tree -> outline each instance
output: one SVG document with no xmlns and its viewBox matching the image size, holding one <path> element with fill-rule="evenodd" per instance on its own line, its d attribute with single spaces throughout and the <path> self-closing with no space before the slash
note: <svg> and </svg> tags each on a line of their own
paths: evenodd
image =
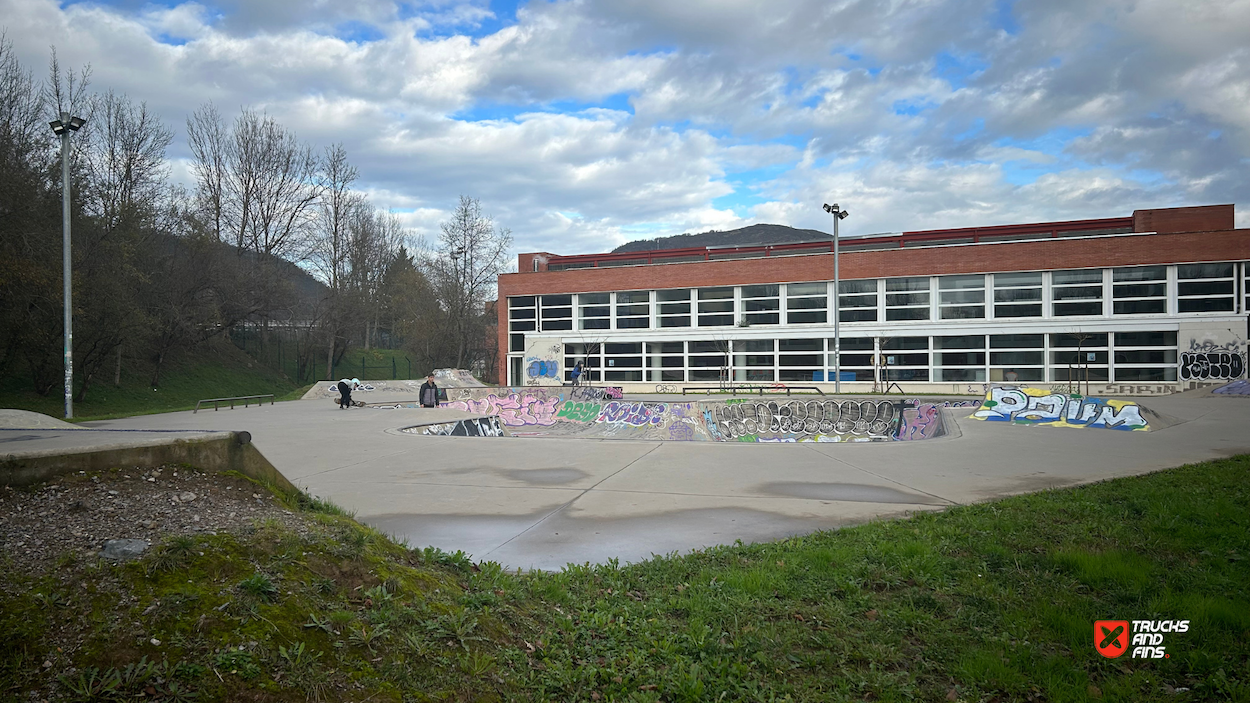
<svg viewBox="0 0 1250 703">
<path fill-rule="evenodd" d="M 469 360 L 480 361 L 486 352 L 485 303 L 493 297 L 498 275 L 506 270 L 508 250 L 512 241 L 510 229 L 497 229 L 491 217 L 482 213 L 478 200 L 462 195 L 450 219 L 442 224 L 438 250 L 428 263 L 438 296 L 448 316 L 448 332 L 455 344 L 455 366 L 462 369 Z"/>
</svg>

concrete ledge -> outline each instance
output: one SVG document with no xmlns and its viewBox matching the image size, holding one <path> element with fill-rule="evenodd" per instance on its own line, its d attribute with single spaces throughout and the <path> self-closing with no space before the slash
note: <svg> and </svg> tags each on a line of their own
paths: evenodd
<svg viewBox="0 0 1250 703">
<path fill-rule="evenodd" d="M 75 448 L 61 452 L 45 450 L 35 452 L 11 454 L 0 460 L 0 483 L 11 486 L 22 486 L 45 482 L 57 476 L 80 471 L 100 471 L 118 467 L 138 467 L 147 468 L 168 464 L 186 464 L 207 472 L 221 472 L 234 471 L 284 492 L 293 492 L 297 489 L 251 443 L 251 435 L 246 432 L 220 432 L 204 438 L 174 439 L 167 442 L 143 442 L 128 446 L 111 445 L 103 448 Z"/>
</svg>

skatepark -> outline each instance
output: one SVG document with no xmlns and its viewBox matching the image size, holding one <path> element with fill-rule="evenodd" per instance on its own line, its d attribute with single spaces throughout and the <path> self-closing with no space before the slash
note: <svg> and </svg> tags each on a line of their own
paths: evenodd
<svg viewBox="0 0 1250 703">
<path fill-rule="evenodd" d="M 568 563 L 629 561 L 736 541 L 755 542 L 1028 492 L 1133 475 L 1250 451 L 1244 429 L 1245 395 L 1198 390 L 1167 396 L 1115 400 L 1063 396 L 1036 389 L 995 388 L 985 398 L 715 397 L 650 396 L 622 397 L 613 389 L 450 388 L 441 408 L 415 408 L 415 394 L 405 384 L 378 384 L 360 395 L 367 407 L 340 410 L 318 386 L 302 400 L 269 405 L 142 416 L 74 425 L 9 418 L 0 433 L 11 466 L 28 457 L 80 454 L 227 436 L 243 437 L 290 483 L 354 512 L 358 519 L 415 546 L 431 545 L 514 568 L 558 569 Z"/>
</svg>

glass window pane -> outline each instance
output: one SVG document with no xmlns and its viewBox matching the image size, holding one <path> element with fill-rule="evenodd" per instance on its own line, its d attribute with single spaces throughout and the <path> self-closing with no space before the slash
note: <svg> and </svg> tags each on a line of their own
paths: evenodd
<svg viewBox="0 0 1250 703">
<path fill-rule="evenodd" d="M 1234 306 L 1234 300 L 1231 296 L 1227 298 L 1212 298 L 1182 299 L 1178 301 L 1179 312 L 1202 312 L 1225 311 L 1232 311 Z"/>
<path fill-rule="evenodd" d="M 779 285 L 752 285 L 742 287 L 742 298 L 749 298 L 777 297 L 779 293 Z"/>
<path fill-rule="evenodd" d="M 985 349 L 985 337 L 982 335 L 965 335 L 963 336 L 955 336 L 933 337 L 933 349 Z"/>
<path fill-rule="evenodd" d="M 662 301 L 670 301 L 689 300 L 691 296 L 691 289 L 676 289 L 674 290 L 665 290 L 657 291 L 657 300 Z"/>
<path fill-rule="evenodd" d="M 1040 317 L 1042 314 L 1042 306 L 1038 304 L 1030 305 L 996 305 L 994 308 L 996 317 L 1010 318 L 1013 317 Z"/>
<path fill-rule="evenodd" d="M 779 324 L 780 317 L 780 313 L 749 313 L 742 316 L 746 323 L 751 324 Z"/>
<path fill-rule="evenodd" d="M 824 351 L 824 340 L 819 339 L 785 339 L 779 340 L 779 351 Z"/>
<path fill-rule="evenodd" d="M 779 310 L 780 306 L 779 299 L 774 298 L 772 299 L 761 299 L 747 300 L 743 301 L 743 307 L 744 311 L 751 312 Z"/>
<path fill-rule="evenodd" d="M 856 337 L 851 338 L 842 338 L 839 343 L 841 351 L 858 350 L 870 351 L 874 349 L 874 339 L 865 337 L 863 338 Z M 835 339 L 829 339 L 827 343 L 827 348 L 832 351 L 835 347 Z M 925 348 L 927 348 L 927 339 L 926 344 Z"/>
<path fill-rule="evenodd" d="M 946 305 L 949 304 L 980 303 L 984 301 L 984 290 L 957 290 L 955 291 L 944 291 L 940 293 L 940 304 Z"/>
<path fill-rule="evenodd" d="M 990 353 L 990 364 L 993 365 L 1015 366 L 1042 365 L 1044 360 L 1042 351 L 1013 351 L 1011 352 L 994 352 Z"/>
<path fill-rule="evenodd" d="M 670 316 L 660 318 L 659 323 L 660 327 L 690 327 L 690 316 Z"/>
<path fill-rule="evenodd" d="M 1118 315 L 1127 314 L 1154 314 L 1166 312 L 1166 299 L 1160 298 L 1161 299 L 1144 300 L 1115 301 L 1113 304 L 1113 313 Z"/>
<path fill-rule="evenodd" d="M 882 349 L 889 350 L 902 350 L 929 349 L 929 337 L 894 337 L 882 340 Z"/>
<path fill-rule="evenodd" d="M 1010 334 L 1008 335 L 991 335 L 989 338 L 989 344 L 990 348 L 1024 348 L 1029 349 L 1034 348 L 1039 349 L 1044 347 L 1044 335 L 1040 334 Z"/>
<path fill-rule="evenodd" d="M 1118 284 L 1113 287 L 1113 297 L 1118 298 L 1159 297 L 1166 295 L 1166 283 L 1157 283 L 1153 284 Z"/>
<path fill-rule="evenodd" d="M 1102 269 L 1088 269 L 1081 270 L 1056 271 L 1052 273 L 1052 280 L 1053 284 L 1058 285 L 1084 283 L 1101 283 L 1103 279 Z"/>
<path fill-rule="evenodd" d="M 700 313 L 733 312 L 734 306 L 732 299 L 731 300 L 715 301 L 700 302 L 698 305 L 698 310 Z"/>
<path fill-rule="evenodd" d="M 823 282 L 815 283 L 792 283 L 787 285 L 787 295 L 792 296 L 819 295 L 827 295 L 827 284 Z"/>
<path fill-rule="evenodd" d="M 1013 272 L 1009 273 L 998 273 L 994 274 L 994 284 L 996 288 L 1003 287 L 1040 286 L 1042 282 L 1042 276 L 1041 272 Z"/>
<path fill-rule="evenodd" d="M 1080 347 L 1089 348 L 1106 347 L 1108 342 L 1108 333 L 1085 333 L 1081 334 L 1063 333 L 1050 334 L 1050 347 L 1068 347 L 1075 348 Z"/>
<path fill-rule="evenodd" d="M 1177 331 L 1143 331 L 1141 332 L 1119 332 L 1115 334 L 1115 343 L 1117 347 L 1143 347 L 1176 346 L 1177 342 Z"/>
<path fill-rule="evenodd" d="M 732 326 L 734 323 L 733 315 L 700 315 L 698 318 L 699 326 Z"/>
<path fill-rule="evenodd" d="M 995 302 L 1038 301 L 1042 299 L 1042 288 L 1019 288 L 1017 289 L 996 289 L 994 295 Z"/>
<path fill-rule="evenodd" d="M 690 302 L 682 302 L 680 303 L 663 303 L 659 305 L 659 312 L 661 315 L 668 314 L 686 314 L 690 312 Z"/>
<path fill-rule="evenodd" d="M 572 295 L 568 294 L 562 295 L 547 295 L 541 296 L 541 303 L 543 307 L 556 306 L 572 306 Z"/>
<path fill-rule="evenodd" d="M 535 296 L 522 296 L 516 297 L 509 298 L 509 303 L 510 307 L 531 307 L 535 306 Z"/>
<path fill-rule="evenodd" d="M 698 290 L 698 296 L 700 300 L 732 299 L 734 295 L 732 287 L 721 287 L 717 288 L 702 288 Z"/>
<path fill-rule="evenodd" d="M 1167 275 L 1167 271 L 1166 266 L 1145 266 L 1141 267 L 1119 268 L 1113 270 L 1113 281 L 1119 282 L 1124 281 L 1146 281 L 1155 280 L 1166 281 Z"/>
<path fill-rule="evenodd" d="M 925 320 L 929 320 L 929 307 L 921 308 L 895 308 L 887 309 L 886 316 L 887 321 Z"/>
<path fill-rule="evenodd" d="M 1178 284 L 1178 294 L 1183 297 L 1190 296 L 1225 295 L 1233 295 L 1233 280 L 1226 281 L 1187 282 L 1183 281 Z"/>
<path fill-rule="evenodd" d="M 825 309 L 828 304 L 825 298 L 814 298 L 792 298 L 788 299 L 787 305 L 790 310 Z"/>
<path fill-rule="evenodd" d="M 648 303 L 650 300 L 650 291 L 633 291 L 629 292 L 617 292 L 617 303 Z"/>
<path fill-rule="evenodd" d="M 1056 300 L 1100 300 L 1102 296 L 1102 286 L 1077 286 L 1071 287 L 1054 288 L 1052 297 Z"/>
<path fill-rule="evenodd" d="M 534 308 L 529 308 L 525 309 L 516 309 L 510 310 L 510 319 L 516 320 L 521 319 L 534 319 L 536 315 L 536 312 Z"/>
<path fill-rule="evenodd" d="M 609 304 L 610 293 L 583 293 L 578 295 L 578 300 L 580 305 L 605 305 Z"/>
<path fill-rule="evenodd" d="M 867 279 L 863 280 L 839 281 L 839 292 L 843 294 L 864 293 L 875 293 L 877 290 L 877 279 Z"/>
<path fill-rule="evenodd" d="M 1093 303 L 1056 303 L 1054 306 L 1054 315 L 1059 316 L 1090 316 L 1102 314 L 1102 306 L 1101 302 L 1095 302 Z"/>
<path fill-rule="evenodd" d="M 961 306 L 957 307 L 941 307 L 941 319 L 975 319 L 984 318 L 984 306 Z"/>
<path fill-rule="evenodd" d="M 877 317 L 877 310 L 874 308 L 844 308 L 839 311 L 839 321 L 848 322 L 876 321 Z"/>
<path fill-rule="evenodd" d="M 1181 265 L 1177 267 L 1179 279 L 1186 279 L 1217 278 L 1229 277 L 1233 276 L 1233 263 L 1216 263 L 1214 264 L 1193 264 Z"/>
<path fill-rule="evenodd" d="M 911 277 L 909 278 L 902 278 L 886 279 L 886 291 L 929 291 L 929 277 Z"/>
<path fill-rule="evenodd" d="M 891 307 L 902 306 L 929 306 L 929 294 L 927 293 L 912 293 L 886 294 L 886 305 Z"/>
<path fill-rule="evenodd" d="M 825 310 L 813 312 L 793 312 L 788 313 L 788 322 L 791 324 L 805 324 L 824 323 L 828 319 Z M 874 312 L 874 320 L 875 318 L 875 310 Z"/>
<path fill-rule="evenodd" d="M 945 290 L 973 289 L 984 287 L 984 275 L 972 275 L 945 276 L 939 277 L 939 290 Z"/>
</svg>

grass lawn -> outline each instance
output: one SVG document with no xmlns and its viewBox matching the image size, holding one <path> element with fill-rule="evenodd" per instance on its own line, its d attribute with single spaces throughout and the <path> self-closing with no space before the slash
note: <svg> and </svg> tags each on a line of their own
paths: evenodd
<svg viewBox="0 0 1250 703">
<path fill-rule="evenodd" d="M 0 657 L 0 691 L 68 691 L 88 665 L 122 672 L 142 656 L 165 663 L 159 675 L 199 693 L 199 700 L 362 700 L 761 701 L 1250 701 L 1250 457 L 1242 456 L 1138 477 L 1024 496 L 764 544 L 729 546 L 627 566 L 571 566 L 559 573 L 506 573 L 494 564 L 471 565 L 463 555 L 408 549 L 320 505 L 303 503 L 315 530 L 303 538 L 264 524 L 245 536 L 204 536 L 167 544 L 137 563 L 118 567 L 66 557 L 52 574 L 1 573 L 0 630 L 12 633 Z M 1102 658 L 1093 647 L 1093 622 L 1101 619 L 1190 621 L 1188 633 L 1165 636 L 1166 659 Z M 43 667 L 52 631 L 80 630 L 83 646 L 67 655 L 79 668 Z M 159 650 L 145 640 L 163 632 Z"/>
<path fill-rule="evenodd" d="M 298 387 L 290 379 L 262 365 L 231 344 L 225 341 L 206 345 L 170 361 L 162 373 L 159 387 L 155 390 L 150 386 L 151 364 L 142 360 L 124 359 L 121 386 L 114 386 L 111 366 L 107 379 L 98 379 L 89 387 L 85 400 L 74 404 L 75 420 L 103 419 L 192 409 L 199 399 L 273 393 L 278 400 L 298 399 L 309 386 Z M 12 376 L 0 377 L 0 407 L 35 411 L 59 418 L 64 416 L 63 390 L 57 385 L 46 397 L 34 393 L 27 378 Z"/>
</svg>

